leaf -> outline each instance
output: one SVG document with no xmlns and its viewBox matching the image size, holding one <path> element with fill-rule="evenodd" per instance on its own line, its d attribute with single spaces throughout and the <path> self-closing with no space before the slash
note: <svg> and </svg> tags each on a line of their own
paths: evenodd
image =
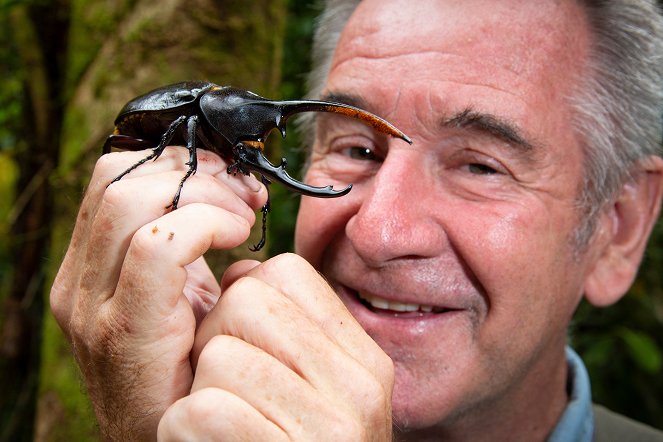
<svg viewBox="0 0 663 442">
<path fill-rule="evenodd" d="M 652 337 L 642 332 L 626 328 L 619 328 L 619 334 L 626 344 L 632 359 L 643 371 L 654 374 L 660 371 L 663 364 L 663 354 Z"/>
</svg>

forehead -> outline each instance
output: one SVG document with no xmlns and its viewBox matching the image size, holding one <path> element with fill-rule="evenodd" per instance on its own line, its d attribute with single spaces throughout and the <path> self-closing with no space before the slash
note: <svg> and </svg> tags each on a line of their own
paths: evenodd
<svg viewBox="0 0 663 442">
<path fill-rule="evenodd" d="M 363 0 L 359 4 L 342 34 L 340 42 L 343 51 L 336 54 L 335 64 L 342 63 L 347 57 L 360 56 L 372 58 L 396 57 L 405 53 L 445 52 L 451 54 L 471 54 L 488 65 L 508 70 L 520 75 L 539 73 L 543 62 L 574 64 L 578 56 L 583 54 L 588 40 L 586 18 L 583 9 L 573 1 L 521 0 L 449 0 Z M 547 66 L 551 70 L 555 71 L 555 66 Z"/>
<path fill-rule="evenodd" d="M 355 93 L 367 99 L 369 104 L 378 103 L 380 109 L 372 109 L 406 126 L 439 119 L 440 114 L 454 114 L 467 108 L 498 115 L 516 123 L 544 143 L 558 144 L 576 141 L 570 130 L 572 116 L 568 100 L 585 68 L 590 40 L 586 16 L 583 9 L 573 1 L 489 0 L 362 0 L 341 35 L 333 61 L 327 85 L 327 91 Z"/>
</svg>

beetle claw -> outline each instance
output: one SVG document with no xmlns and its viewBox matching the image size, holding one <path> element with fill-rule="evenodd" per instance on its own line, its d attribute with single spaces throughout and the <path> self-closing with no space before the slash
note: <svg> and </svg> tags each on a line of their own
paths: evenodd
<svg viewBox="0 0 663 442">
<path fill-rule="evenodd" d="M 292 177 L 286 172 L 285 168 L 287 161 L 283 158 L 279 166 L 276 166 L 268 160 L 260 149 L 239 143 L 235 148 L 236 156 L 236 162 L 232 166 L 241 170 L 254 171 L 273 181 L 277 181 L 288 188 L 304 195 L 317 197 L 328 198 L 339 197 L 348 193 L 352 187 L 351 183 L 344 189 L 336 191 L 331 185 L 324 187 L 316 187 L 308 185 L 297 180 Z"/>
<path fill-rule="evenodd" d="M 269 192 L 269 186 L 271 183 L 268 179 L 261 175 L 261 180 L 268 192 L 268 197 L 265 205 L 261 208 L 262 216 L 261 238 L 257 244 L 248 248 L 252 251 L 258 251 L 263 248 L 266 242 L 267 224 L 267 216 L 271 209 L 271 202 Z"/>
</svg>

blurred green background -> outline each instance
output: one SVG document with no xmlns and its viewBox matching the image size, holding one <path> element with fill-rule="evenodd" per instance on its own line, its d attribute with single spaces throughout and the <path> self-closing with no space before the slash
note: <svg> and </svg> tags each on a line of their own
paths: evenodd
<svg viewBox="0 0 663 442">
<path fill-rule="evenodd" d="M 98 439 L 94 420 L 66 342 L 48 310 L 48 291 L 64 253 L 87 180 L 117 111 L 127 100 L 153 87 L 184 79 L 205 79 L 221 84 L 233 84 L 273 98 L 292 99 L 304 97 L 311 35 L 318 6 L 311 0 L 232 1 L 212 0 L 171 0 L 156 2 L 144 0 L 1 0 L 0 9 L 0 441 L 77 441 Z M 595 401 L 634 418 L 663 429 L 663 277 L 663 225 L 659 222 L 645 257 L 644 264 L 632 291 L 617 305 L 599 310 L 581 304 L 570 333 L 571 341 L 588 365 Z M 274 203 L 264 257 L 292 249 L 292 234 L 299 197 L 272 185 Z M 270 139 L 271 155 L 274 160 L 285 155 L 293 171 L 303 162 L 297 135 L 291 128 L 287 140 Z M 220 274 L 226 263 L 249 254 L 245 247 L 226 253 L 212 253 L 209 259 Z"/>
</svg>

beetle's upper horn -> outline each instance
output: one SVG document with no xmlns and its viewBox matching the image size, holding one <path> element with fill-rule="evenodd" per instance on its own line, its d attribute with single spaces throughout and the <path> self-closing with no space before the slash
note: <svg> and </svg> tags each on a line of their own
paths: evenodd
<svg viewBox="0 0 663 442">
<path fill-rule="evenodd" d="M 351 105 L 340 103 L 326 101 L 308 100 L 297 100 L 293 101 L 283 101 L 279 102 L 281 109 L 281 119 L 283 123 L 290 116 L 297 113 L 308 112 L 326 112 L 337 113 L 361 120 L 378 131 L 401 139 L 412 145 L 412 142 L 410 138 L 390 123 L 383 119 L 369 112 Z"/>
</svg>

